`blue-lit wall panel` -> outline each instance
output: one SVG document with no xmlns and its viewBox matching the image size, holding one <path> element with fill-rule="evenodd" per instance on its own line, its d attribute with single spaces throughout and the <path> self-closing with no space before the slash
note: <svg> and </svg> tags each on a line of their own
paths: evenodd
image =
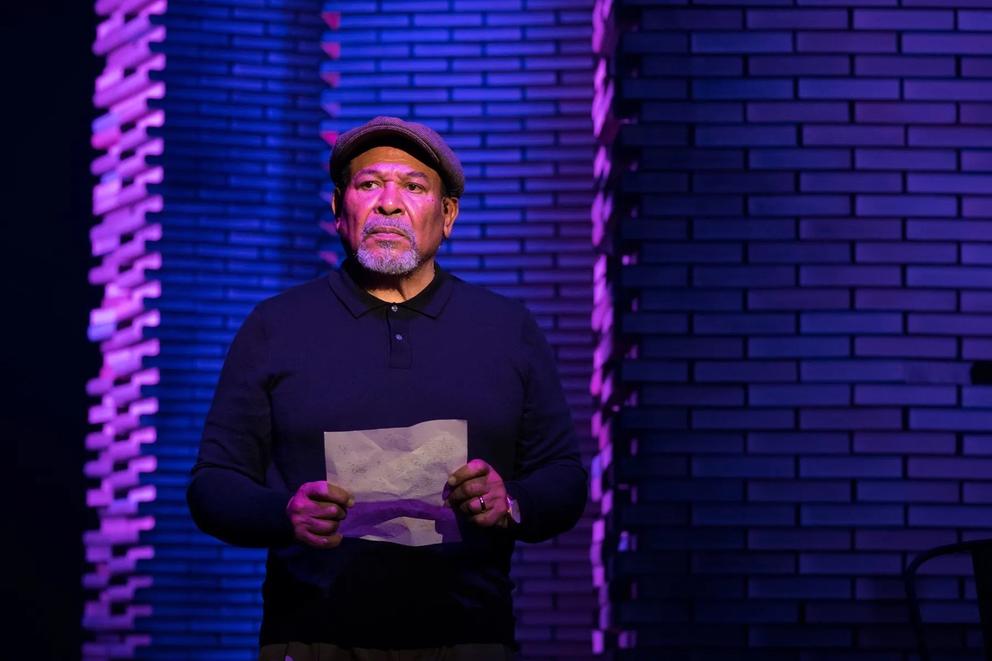
<svg viewBox="0 0 992 661">
<path fill-rule="evenodd" d="M 142 508 L 155 517 L 155 527 L 142 537 L 154 546 L 154 558 L 138 564 L 153 579 L 152 586 L 139 592 L 136 598 L 151 605 L 151 616 L 138 621 L 138 627 L 151 634 L 151 646 L 139 650 L 140 659 L 256 659 L 264 551 L 229 547 L 196 531 L 185 505 L 185 488 L 223 357 L 234 332 L 255 302 L 322 272 L 320 222 L 330 220 L 322 192 L 327 151 L 318 131 L 324 114 L 318 103 L 324 84 L 320 77 L 322 20 L 318 1 L 171 0 L 162 20 L 168 36 L 158 48 L 167 56 L 166 69 L 158 75 L 165 84 L 165 97 L 156 103 L 165 112 L 165 123 L 155 133 L 163 138 L 164 152 L 157 158 L 165 173 L 163 182 L 154 187 L 165 203 L 155 219 L 162 224 L 162 237 L 156 247 L 161 253 L 161 323 L 151 334 L 160 339 L 161 352 L 149 362 L 160 370 L 160 383 L 149 391 L 158 398 L 159 410 L 152 418 L 158 441 L 151 447 L 158 466 L 146 479 L 157 487 L 157 499 Z"/>
</svg>

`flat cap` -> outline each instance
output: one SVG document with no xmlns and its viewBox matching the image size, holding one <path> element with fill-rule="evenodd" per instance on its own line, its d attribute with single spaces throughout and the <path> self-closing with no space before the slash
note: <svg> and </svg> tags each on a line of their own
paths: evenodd
<svg viewBox="0 0 992 661">
<path fill-rule="evenodd" d="M 332 151 L 329 164 L 331 177 L 336 186 L 343 187 L 348 166 L 351 160 L 363 152 L 378 146 L 390 146 L 402 149 L 435 169 L 444 183 L 448 195 L 457 198 L 463 194 L 465 182 L 461 163 L 455 154 L 438 133 L 428 126 L 394 117 L 378 116 L 366 123 L 343 132 L 337 139 Z"/>
</svg>

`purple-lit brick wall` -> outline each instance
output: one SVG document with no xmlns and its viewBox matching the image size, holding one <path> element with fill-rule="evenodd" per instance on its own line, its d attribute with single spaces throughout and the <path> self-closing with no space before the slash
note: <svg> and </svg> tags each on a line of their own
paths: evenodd
<svg viewBox="0 0 992 661">
<path fill-rule="evenodd" d="M 442 247 L 438 262 L 462 278 L 527 303 L 554 348 L 586 458 L 593 453 L 589 422 L 592 409 L 588 386 L 591 373 L 592 333 L 589 326 L 592 280 L 589 210 L 592 199 L 593 136 L 590 109 L 592 95 L 591 0 L 456 0 L 413 2 L 335 2 L 325 3 L 327 57 L 321 72 L 328 85 L 321 101 L 328 115 L 320 128 L 330 143 L 337 133 L 382 113 L 427 123 L 443 134 L 461 157 L 468 180 L 453 238 Z M 592 655 L 590 642 L 596 608 L 589 558 L 590 514 L 573 532 L 539 545 L 518 545 L 513 567 L 518 636 L 524 658 L 584 659 Z"/>
<path fill-rule="evenodd" d="M 94 49 L 108 60 L 105 73 L 97 83 L 95 103 L 106 111 L 94 124 L 94 146 L 102 152 L 92 168 L 100 176 L 93 207 L 101 220 L 92 233 L 94 253 L 102 258 L 90 280 L 105 287 L 104 303 L 92 316 L 90 337 L 100 342 L 106 362 L 88 390 L 100 398 L 90 417 L 99 426 L 86 443 L 96 454 L 86 473 L 101 480 L 88 496 L 101 518 L 100 529 L 87 534 L 88 558 L 94 567 L 83 580 L 94 592 L 84 623 L 94 636 L 83 652 L 86 659 L 256 659 L 265 551 L 230 547 L 197 531 L 185 504 L 185 490 L 222 360 L 236 330 L 255 302 L 320 274 L 320 224 L 331 217 L 320 191 L 325 179 L 326 149 L 320 138 L 321 38 L 324 28 L 319 0 L 97 0 L 96 11 L 105 16 Z"/>
<path fill-rule="evenodd" d="M 992 356 L 992 13 L 970 2 L 870 0 L 724 3 L 599 1 L 594 11 L 597 57 L 595 116 L 599 146 L 596 163 L 596 376 L 597 493 L 603 513 L 595 528 L 596 579 L 602 594 L 597 644 L 622 658 L 903 659 L 912 647 L 899 572 L 919 549 L 992 533 L 992 390 L 969 383 L 972 363 Z M 940 644 L 957 650 L 976 643 L 965 625 L 975 616 L 960 564 L 924 578 L 925 618 L 943 622 Z"/>
<path fill-rule="evenodd" d="M 164 95 L 164 86 L 154 78 L 165 67 L 165 58 L 152 50 L 165 39 L 165 30 L 154 23 L 166 10 L 165 0 L 137 4 L 103 0 L 94 5 L 99 21 L 93 50 L 105 64 L 94 85 L 93 104 L 100 112 L 93 124 L 91 145 L 99 152 L 90 169 L 98 179 L 93 191 L 92 211 L 97 220 L 90 231 L 92 253 L 99 261 L 89 273 L 89 283 L 101 287 L 101 305 L 90 313 L 88 339 L 99 344 L 102 359 L 99 371 L 87 384 L 87 392 L 94 400 L 87 417 L 93 428 L 84 441 L 90 456 L 83 469 L 90 482 L 85 501 L 97 520 L 96 528 L 83 534 L 87 566 L 81 581 L 88 594 L 81 625 L 90 634 L 79 656 L 87 660 L 130 658 L 150 643 L 150 635 L 137 622 L 152 611 L 149 603 L 135 595 L 152 584 L 152 576 L 138 562 L 154 557 L 154 548 L 146 536 L 156 522 L 145 506 L 158 496 L 147 476 L 156 469 L 156 459 L 149 448 L 156 440 L 156 430 L 145 417 L 157 410 L 160 401 L 148 390 L 161 376 L 147 361 L 162 348 L 150 331 L 161 322 L 157 303 L 162 287 L 156 274 L 162 259 L 154 244 L 162 235 L 154 214 L 162 208 L 162 198 L 152 188 L 162 180 L 163 169 L 151 160 L 163 150 L 162 140 L 153 134 L 165 118 L 153 104 Z"/>
</svg>

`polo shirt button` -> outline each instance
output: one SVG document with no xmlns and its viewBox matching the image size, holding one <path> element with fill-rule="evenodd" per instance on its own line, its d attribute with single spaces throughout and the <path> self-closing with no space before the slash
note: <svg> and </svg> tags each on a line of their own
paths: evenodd
<svg viewBox="0 0 992 661">
<path fill-rule="evenodd" d="M 398 306 L 396 305 L 391 305 L 391 311 L 396 312 L 398 311 Z"/>
<path fill-rule="evenodd" d="M 404 338 L 402 334 L 397 333 L 395 336 L 394 336 L 397 341 L 402 341 Z"/>
</svg>

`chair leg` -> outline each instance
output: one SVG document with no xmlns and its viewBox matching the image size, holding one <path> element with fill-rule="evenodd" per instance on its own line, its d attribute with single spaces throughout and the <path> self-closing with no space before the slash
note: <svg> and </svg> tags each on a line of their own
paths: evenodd
<svg viewBox="0 0 992 661">
<path fill-rule="evenodd" d="M 916 579 L 915 572 L 908 571 L 904 576 L 905 588 L 908 600 L 908 605 L 910 620 L 916 640 L 919 658 L 920 661 L 930 661 L 929 651 L 927 647 L 920 606 L 916 589 L 915 580 Z"/>
<path fill-rule="evenodd" d="M 985 657 L 987 661 L 992 660 L 992 555 L 988 551 L 984 552 L 980 549 L 976 548 L 971 552 L 976 588 Z"/>
</svg>

